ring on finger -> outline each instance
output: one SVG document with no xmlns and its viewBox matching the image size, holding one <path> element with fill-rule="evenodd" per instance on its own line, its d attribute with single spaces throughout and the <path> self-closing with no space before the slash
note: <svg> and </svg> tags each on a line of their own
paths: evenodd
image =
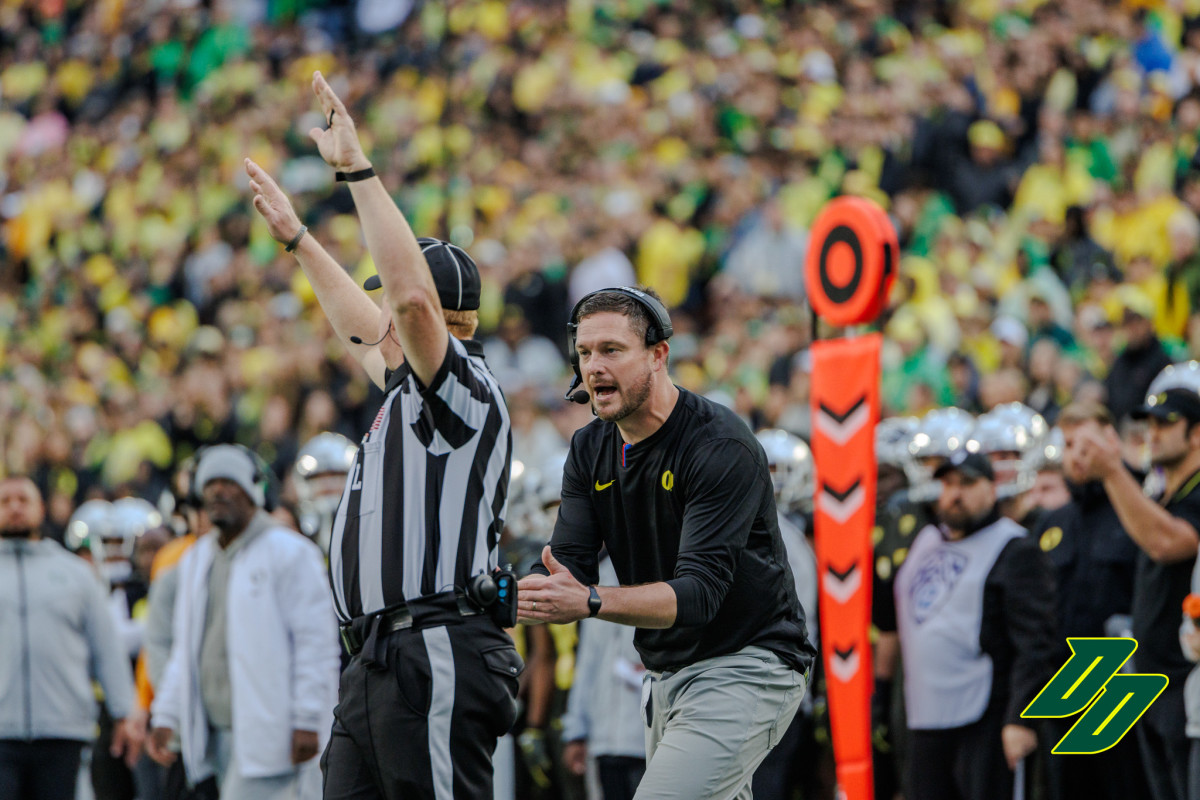
<svg viewBox="0 0 1200 800">
<path fill-rule="evenodd" d="M 536 601 L 533 601 L 532 606 L 532 611 L 536 611 L 536 605 L 537 605 Z"/>
</svg>

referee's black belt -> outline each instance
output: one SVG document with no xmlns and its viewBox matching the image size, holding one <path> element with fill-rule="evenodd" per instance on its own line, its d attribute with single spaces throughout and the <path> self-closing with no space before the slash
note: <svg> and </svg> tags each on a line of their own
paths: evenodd
<svg viewBox="0 0 1200 800">
<path fill-rule="evenodd" d="M 449 591 L 412 600 L 368 615 L 364 615 L 340 626 L 341 640 L 348 654 L 352 656 L 358 655 L 370 642 L 383 640 L 392 633 L 408 629 L 419 629 L 455 623 L 461 618 L 479 615 L 484 613 L 469 602 L 464 593 L 457 591 Z"/>
</svg>

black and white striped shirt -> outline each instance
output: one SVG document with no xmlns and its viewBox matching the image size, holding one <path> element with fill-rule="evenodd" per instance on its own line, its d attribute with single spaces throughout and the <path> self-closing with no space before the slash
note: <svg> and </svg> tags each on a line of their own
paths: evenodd
<svg viewBox="0 0 1200 800">
<path fill-rule="evenodd" d="M 370 430 L 365 435 L 347 481 L 334 521 L 330 550 L 330 571 L 337 613 L 342 622 L 424 596 L 466 586 L 469 577 L 497 566 L 497 543 L 504 519 L 512 448 L 509 414 L 497 382 L 485 364 L 479 343 L 450 336 L 447 354 L 428 388 L 423 388 L 406 363 L 388 377 L 385 400 Z"/>
</svg>

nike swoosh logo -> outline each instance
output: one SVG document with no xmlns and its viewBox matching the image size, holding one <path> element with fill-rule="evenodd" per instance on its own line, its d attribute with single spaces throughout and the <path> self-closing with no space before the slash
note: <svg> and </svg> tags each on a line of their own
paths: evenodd
<svg viewBox="0 0 1200 800">
<path fill-rule="evenodd" d="M 611 486 L 615 481 L 615 479 L 608 482 L 609 483 L 601 484 L 597 479 L 595 486 L 595 490 L 599 492 L 604 490 Z"/>
</svg>

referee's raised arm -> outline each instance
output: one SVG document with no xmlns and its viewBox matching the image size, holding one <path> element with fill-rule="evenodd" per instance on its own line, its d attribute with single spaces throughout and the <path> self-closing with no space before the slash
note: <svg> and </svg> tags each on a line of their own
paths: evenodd
<svg viewBox="0 0 1200 800">
<path fill-rule="evenodd" d="M 358 212 L 368 247 L 377 269 L 405 361 L 423 385 L 429 386 L 446 356 L 449 337 L 437 289 L 421 248 L 409 225 L 374 172 L 361 147 L 353 121 L 341 100 L 319 72 L 314 72 L 313 88 L 329 125 L 326 129 L 314 128 L 309 132 L 324 159 L 348 184 Z"/>
<path fill-rule="evenodd" d="M 381 316 L 381 310 L 370 297 L 329 254 L 301 223 L 289 199 L 265 169 L 247 157 L 243 164 L 250 179 L 249 185 L 254 195 L 253 206 L 266 222 L 270 235 L 297 258 L 337 336 L 380 388 L 384 387 L 387 367 L 397 365 L 384 362 L 388 354 L 384 349 L 363 341 L 363 334 L 369 334 Z M 399 363 L 398 353 L 394 360 Z"/>
</svg>

